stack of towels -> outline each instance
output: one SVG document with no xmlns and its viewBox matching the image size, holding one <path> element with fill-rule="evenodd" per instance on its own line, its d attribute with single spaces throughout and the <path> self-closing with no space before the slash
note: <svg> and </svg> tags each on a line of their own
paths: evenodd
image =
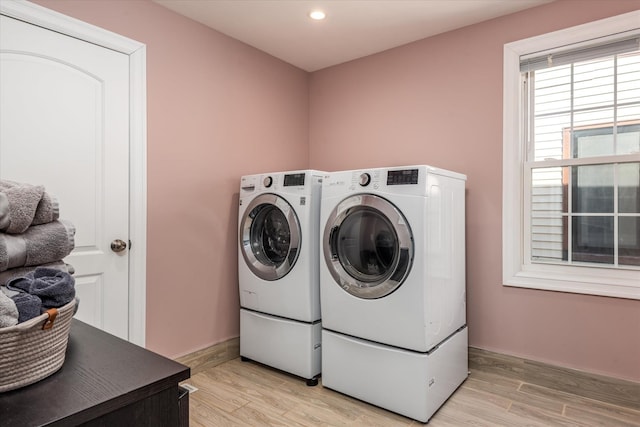
<svg viewBox="0 0 640 427">
<path fill-rule="evenodd" d="M 72 276 L 73 268 L 62 261 L 74 248 L 75 227 L 69 222 L 59 219 L 59 209 L 57 199 L 46 192 L 44 187 L 5 180 L 0 180 L 0 328 L 12 326 L 38 316 L 49 308 L 58 308 L 72 301 L 75 297 L 75 282 Z"/>
</svg>

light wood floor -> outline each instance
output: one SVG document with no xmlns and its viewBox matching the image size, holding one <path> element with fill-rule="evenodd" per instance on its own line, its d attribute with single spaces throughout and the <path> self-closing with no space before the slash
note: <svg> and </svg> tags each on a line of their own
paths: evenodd
<svg viewBox="0 0 640 427">
<path fill-rule="evenodd" d="M 436 427 L 483 426 L 545 426 L 597 426 L 610 427 L 625 426 L 640 427 L 640 384 L 594 376 L 476 349 L 470 349 L 470 376 L 429 421 L 428 426 Z M 190 423 L 191 427 L 212 426 L 364 426 L 370 427 L 417 426 L 423 424 L 322 387 L 307 387 L 304 380 L 253 362 L 243 362 L 238 358 L 198 371 L 186 382 L 200 389 L 189 395 Z"/>
</svg>

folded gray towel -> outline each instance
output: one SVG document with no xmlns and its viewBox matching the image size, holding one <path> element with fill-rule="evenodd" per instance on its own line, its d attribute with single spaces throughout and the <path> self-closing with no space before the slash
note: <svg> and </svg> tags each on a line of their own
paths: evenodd
<svg viewBox="0 0 640 427">
<path fill-rule="evenodd" d="M 34 270 L 23 277 L 10 280 L 7 285 L 7 289 L 14 290 L 23 291 L 40 298 L 43 308 L 58 308 L 72 301 L 75 296 L 75 279 L 69 274 L 53 268 L 43 267 L 39 267 Z"/>
<path fill-rule="evenodd" d="M 20 267 L 8 269 L 4 271 L 0 271 L 0 286 L 5 285 L 9 282 L 8 281 L 14 278 L 23 277 L 30 272 L 34 271 L 38 267 L 48 267 L 57 269 L 68 273 L 73 275 L 75 271 L 72 265 L 64 263 L 64 262 L 60 260 L 53 262 L 44 264 L 37 266 Z"/>
<path fill-rule="evenodd" d="M 5 240 L 1 234 L 0 236 L 0 272 L 9 269 L 9 249 Z"/>
<path fill-rule="evenodd" d="M 9 200 L 6 194 L 0 191 L 0 230 L 3 230 L 9 227 L 10 223 L 10 205 Z"/>
<path fill-rule="evenodd" d="M 44 192 L 44 187 L 4 180 L 0 180 L 0 192 L 5 194 L 9 202 L 8 206 L 9 224 L 0 231 L 12 234 L 17 234 L 25 232 L 32 222 L 38 205 L 42 199 Z"/>
<path fill-rule="evenodd" d="M 68 255 L 73 250 L 75 242 L 74 240 L 75 228 L 70 222 L 63 220 L 59 220 L 45 224 L 30 227 L 24 234 L 27 250 L 27 255 L 26 266 L 39 265 L 62 259 Z"/>
<path fill-rule="evenodd" d="M 19 320 L 19 312 L 15 302 L 2 291 L 0 289 L 0 328 L 4 328 L 16 325 Z"/>
<path fill-rule="evenodd" d="M 57 220 L 59 217 L 59 206 L 58 201 L 56 197 L 50 194 L 45 191 L 42 198 L 39 203 L 36 209 L 31 225 L 39 225 L 48 223 Z"/>
<path fill-rule="evenodd" d="M 50 223 L 29 227 L 25 233 L 17 235 L 0 234 L 0 272 L 12 268 L 40 265 L 63 259 L 74 249 L 74 242 L 75 228 L 70 222 L 63 220 L 57 220 Z"/>
</svg>

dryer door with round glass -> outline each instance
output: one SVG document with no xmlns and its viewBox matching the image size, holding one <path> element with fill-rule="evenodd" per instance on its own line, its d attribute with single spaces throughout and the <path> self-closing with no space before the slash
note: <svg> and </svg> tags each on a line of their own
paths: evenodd
<svg viewBox="0 0 640 427">
<path fill-rule="evenodd" d="M 372 194 L 361 194 L 349 197 L 336 206 L 329 216 L 323 235 L 323 247 L 325 259 L 329 270 L 335 281 L 347 292 L 357 297 L 368 299 L 380 298 L 389 295 L 402 285 L 410 270 L 414 253 L 413 240 L 410 227 L 402 213 L 388 200 Z"/>
<path fill-rule="evenodd" d="M 278 280 L 286 275 L 294 266 L 299 254 L 301 233 L 299 221 L 294 210 L 287 201 L 275 194 L 263 194 L 253 199 L 247 208 L 241 221 L 240 230 L 240 244 L 243 257 L 251 271 L 259 278 L 270 281 Z"/>
</svg>

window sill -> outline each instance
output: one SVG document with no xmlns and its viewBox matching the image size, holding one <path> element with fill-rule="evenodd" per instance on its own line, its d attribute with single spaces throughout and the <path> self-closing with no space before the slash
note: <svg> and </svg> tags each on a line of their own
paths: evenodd
<svg viewBox="0 0 640 427">
<path fill-rule="evenodd" d="M 625 271 L 594 267 L 577 267 L 535 264 L 521 266 L 521 270 L 504 276 L 503 281 L 505 286 L 564 292 L 622 298 L 640 300 L 640 273 L 636 271 Z"/>
</svg>

